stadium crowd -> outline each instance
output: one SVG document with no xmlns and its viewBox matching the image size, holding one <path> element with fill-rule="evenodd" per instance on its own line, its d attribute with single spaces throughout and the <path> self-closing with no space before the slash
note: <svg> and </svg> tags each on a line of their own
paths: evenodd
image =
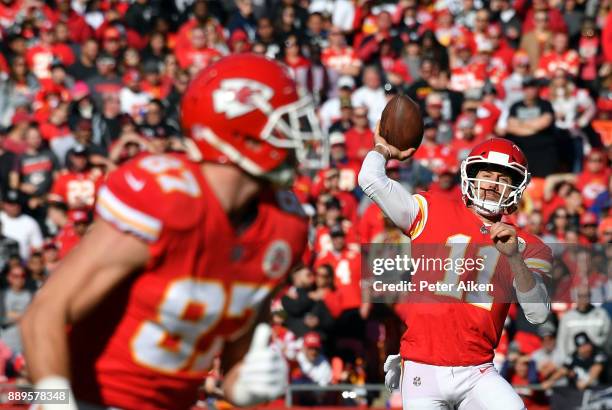
<svg viewBox="0 0 612 410">
<path fill-rule="evenodd" d="M 496 357 L 498 367 L 530 405 L 546 405 L 551 396 L 526 386 L 541 384 L 546 390 L 565 383 L 581 391 L 605 382 L 607 354 L 611 354 L 610 323 L 612 296 L 612 215 L 610 205 L 612 190 L 612 0 L 237 0 L 233 2 L 194 0 L 0 0 L 0 264 L 2 287 L 0 294 L 0 377 L 11 381 L 25 376 L 17 323 L 35 293 L 62 258 L 77 244 L 92 222 L 97 190 L 112 169 L 144 152 L 159 153 L 184 150 L 180 127 L 180 98 L 191 80 L 200 70 L 228 53 L 251 52 L 263 54 L 286 63 L 303 92 L 311 95 L 330 144 L 330 168 L 315 170 L 301 168 L 293 189 L 311 220 L 310 247 L 304 258 L 305 267 L 293 272 L 286 290 L 272 305 L 275 336 L 292 364 L 292 382 L 317 384 L 381 382 L 384 357 L 397 349 L 402 327 L 389 306 L 362 302 L 360 283 L 360 243 L 401 243 L 407 240 L 361 192 L 356 182 L 361 162 L 373 145 L 373 130 L 388 99 L 403 92 L 420 104 L 424 117 L 424 140 L 415 157 L 405 162 L 389 161 L 388 174 L 412 191 L 435 190 L 460 197 L 459 164 L 473 145 L 493 135 L 514 141 L 526 153 L 533 178 L 519 210 L 508 219 L 553 245 L 557 257 L 552 273 L 555 297 L 550 321 L 539 327 L 528 324 L 518 308 L 512 311 Z M 296 398 L 303 404 L 333 403 L 339 399 L 323 394 L 303 394 Z M 213 368 L 205 389 L 214 398 L 219 372 Z"/>
</svg>

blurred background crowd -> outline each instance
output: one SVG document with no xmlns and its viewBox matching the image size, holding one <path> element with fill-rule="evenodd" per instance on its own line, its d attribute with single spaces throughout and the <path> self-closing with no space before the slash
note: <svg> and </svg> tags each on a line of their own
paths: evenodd
<svg viewBox="0 0 612 410">
<path fill-rule="evenodd" d="M 388 174 L 413 192 L 429 189 L 460 197 L 458 166 L 473 145 L 493 135 L 508 138 L 525 150 L 533 177 L 518 211 L 508 219 L 553 245 L 556 257 L 552 275 L 556 302 L 549 322 L 539 327 L 528 324 L 518 307 L 511 311 L 495 363 L 533 408 L 549 404 L 551 387 L 564 385 L 579 392 L 607 382 L 612 293 L 612 215 L 609 208 L 612 191 L 612 0 L 210 0 L 0 0 L 0 327 L 0 377 L 12 381 L 24 375 L 24 366 L 16 325 L 37 289 L 88 229 L 98 190 L 108 172 L 142 152 L 159 153 L 183 150 L 180 122 L 180 98 L 194 75 L 220 57 L 231 53 L 254 52 L 285 62 L 303 92 L 311 95 L 331 146 L 331 167 L 318 170 L 301 169 L 293 188 L 311 220 L 310 247 L 304 257 L 305 267 L 293 273 L 286 290 L 271 308 L 276 338 L 292 365 L 292 382 L 317 384 L 382 382 L 382 363 L 387 354 L 397 352 L 401 325 L 390 306 L 365 303 L 361 299 L 359 243 L 408 241 L 361 192 L 356 182 L 362 159 L 373 146 L 373 129 L 387 101 L 398 92 L 408 95 L 421 105 L 425 126 L 423 143 L 413 160 L 388 162 Z M 303 394 L 296 398 L 302 405 L 373 402 L 372 395 Z M 215 407 L 221 373 L 215 367 L 206 382 L 206 400 L 200 404 Z"/>
</svg>

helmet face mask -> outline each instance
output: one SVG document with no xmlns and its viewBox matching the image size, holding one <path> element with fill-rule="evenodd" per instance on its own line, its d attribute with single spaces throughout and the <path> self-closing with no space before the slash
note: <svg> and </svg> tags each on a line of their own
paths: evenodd
<svg viewBox="0 0 612 410">
<path fill-rule="evenodd" d="M 486 216 L 493 216 L 512 213 L 517 208 L 523 193 L 530 179 L 530 175 L 527 169 L 527 163 L 521 151 L 507 140 L 493 139 L 484 142 L 475 147 L 470 154 L 461 164 L 461 187 L 464 200 L 468 205 L 472 205 L 479 214 Z M 511 183 L 504 182 L 478 177 L 478 172 L 489 167 L 510 177 Z M 496 200 L 486 198 L 486 192 L 491 190 L 492 185 L 496 187 L 495 191 L 500 195 Z"/>
</svg>

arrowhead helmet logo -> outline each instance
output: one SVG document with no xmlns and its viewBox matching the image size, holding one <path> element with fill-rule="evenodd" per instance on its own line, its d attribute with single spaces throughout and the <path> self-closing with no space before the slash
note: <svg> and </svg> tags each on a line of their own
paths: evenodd
<svg viewBox="0 0 612 410">
<path fill-rule="evenodd" d="M 224 113 L 229 120 L 246 114 L 254 110 L 259 108 L 254 101 L 254 96 L 267 102 L 273 97 L 274 93 L 273 89 L 262 83 L 254 80 L 241 78 L 225 79 L 220 82 L 220 88 L 213 92 L 213 104 L 215 112 L 220 113 Z"/>
</svg>

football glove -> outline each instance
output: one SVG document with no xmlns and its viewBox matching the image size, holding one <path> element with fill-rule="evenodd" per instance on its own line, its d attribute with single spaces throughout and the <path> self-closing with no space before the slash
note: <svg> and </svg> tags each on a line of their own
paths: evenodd
<svg viewBox="0 0 612 410">
<path fill-rule="evenodd" d="M 399 388 L 400 381 L 401 375 L 401 355 L 397 354 L 398 355 L 389 355 L 385 361 L 383 368 L 385 375 L 385 385 L 389 390 L 391 392 Z"/>
</svg>

